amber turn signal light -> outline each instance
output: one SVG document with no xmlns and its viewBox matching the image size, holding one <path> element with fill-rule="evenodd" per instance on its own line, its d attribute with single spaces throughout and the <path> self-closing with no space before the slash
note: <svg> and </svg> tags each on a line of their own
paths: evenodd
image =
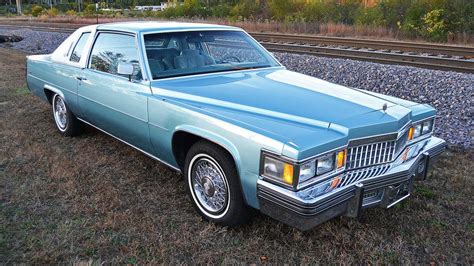
<svg viewBox="0 0 474 266">
<path fill-rule="evenodd" d="M 292 185 L 293 183 L 293 177 L 294 169 L 293 165 L 285 163 L 284 166 L 283 177 L 283 181 L 288 184 Z"/>
<path fill-rule="evenodd" d="M 414 129 L 412 126 L 409 130 L 408 135 L 408 140 L 412 140 L 413 139 Z"/>
<path fill-rule="evenodd" d="M 343 150 L 338 152 L 336 158 L 337 158 L 336 163 L 337 161 L 337 168 L 340 168 L 344 166 L 346 158 L 346 150 Z"/>
</svg>

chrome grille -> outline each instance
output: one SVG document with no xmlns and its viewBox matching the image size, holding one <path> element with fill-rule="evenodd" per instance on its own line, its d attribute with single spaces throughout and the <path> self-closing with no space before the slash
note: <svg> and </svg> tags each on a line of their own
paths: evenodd
<svg viewBox="0 0 474 266">
<path fill-rule="evenodd" d="M 358 140 L 352 144 L 349 145 L 347 152 L 346 168 L 347 170 L 367 167 L 380 164 L 388 163 L 394 160 L 406 145 L 408 137 L 408 129 L 401 136 L 397 138 L 397 135 L 389 135 L 378 137 Z"/>
<path fill-rule="evenodd" d="M 393 141 L 388 141 L 376 143 L 361 145 L 348 148 L 347 155 L 346 169 L 351 169 L 365 167 L 372 165 L 386 163 L 391 161 L 394 159 L 396 142 L 395 140 L 391 140 Z"/>
<path fill-rule="evenodd" d="M 338 186 L 336 187 L 341 187 L 353 184 L 360 181 L 376 176 L 382 175 L 386 173 L 390 168 L 390 164 L 385 164 L 387 165 L 382 165 L 365 168 L 364 169 L 354 170 L 346 173 L 342 176 L 342 180 Z"/>
</svg>

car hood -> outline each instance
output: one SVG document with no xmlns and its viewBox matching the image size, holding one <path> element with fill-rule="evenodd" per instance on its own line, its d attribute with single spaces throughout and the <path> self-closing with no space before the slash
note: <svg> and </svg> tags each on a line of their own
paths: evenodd
<svg viewBox="0 0 474 266">
<path fill-rule="evenodd" d="M 278 136 L 288 144 L 298 149 L 318 145 L 324 149 L 324 144 L 335 145 L 334 140 L 344 143 L 347 139 L 396 131 L 410 121 L 411 110 L 407 107 L 385 98 L 363 91 L 338 85 L 319 79 L 280 68 L 203 75 L 153 81 L 151 85 L 154 96 L 188 105 L 231 120 L 235 123 L 239 123 L 254 130 L 258 129 L 262 132 L 273 137 Z"/>
</svg>

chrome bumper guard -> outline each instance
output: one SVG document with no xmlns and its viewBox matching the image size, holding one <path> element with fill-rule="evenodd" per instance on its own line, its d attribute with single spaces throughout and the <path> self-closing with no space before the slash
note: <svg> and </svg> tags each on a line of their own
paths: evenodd
<svg viewBox="0 0 474 266">
<path fill-rule="evenodd" d="M 257 188 L 261 212 L 275 219 L 304 231 L 308 230 L 332 218 L 339 216 L 359 217 L 362 209 L 376 206 L 388 208 L 409 197 L 413 186 L 413 181 L 426 179 L 427 170 L 433 159 L 446 149 L 446 141 L 435 137 L 431 137 L 426 140 L 412 145 L 417 151 L 413 157 L 405 161 L 399 158 L 392 162 L 390 170 L 381 175 L 368 178 L 351 185 L 341 187 L 315 198 L 309 199 L 302 198 L 298 192 L 291 191 L 260 179 Z"/>
</svg>

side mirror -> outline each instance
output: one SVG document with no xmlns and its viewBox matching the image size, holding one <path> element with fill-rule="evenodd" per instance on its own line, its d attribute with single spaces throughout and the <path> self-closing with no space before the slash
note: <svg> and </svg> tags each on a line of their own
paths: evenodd
<svg viewBox="0 0 474 266">
<path fill-rule="evenodd" d="M 129 81 L 131 81 L 131 76 L 133 75 L 134 69 L 133 65 L 129 63 L 121 62 L 118 64 L 117 73 L 117 74 L 121 75 L 125 75 L 129 77 Z"/>
</svg>

